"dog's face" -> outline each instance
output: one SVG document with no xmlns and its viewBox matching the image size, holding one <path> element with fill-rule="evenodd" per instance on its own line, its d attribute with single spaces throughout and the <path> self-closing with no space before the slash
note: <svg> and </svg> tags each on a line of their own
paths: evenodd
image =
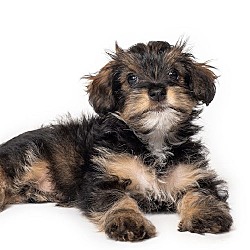
<svg viewBox="0 0 250 250">
<path fill-rule="evenodd" d="M 215 93 L 215 87 L 214 82 L 217 76 L 209 69 L 212 68 L 205 63 L 200 63 L 196 62 L 191 54 L 184 52 L 185 43 L 177 43 L 174 47 L 166 42 L 150 42 L 147 44 L 138 43 L 125 51 L 116 45 L 116 53 L 111 55 L 112 60 L 102 68 L 98 74 L 93 76 L 87 77 L 90 81 L 88 88 L 90 102 L 98 114 L 104 114 L 108 112 L 117 112 L 126 122 L 135 123 L 139 121 L 142 123 L 153 121 L 156 117 L 163 122 L 167 119 L 169 123 L 174 123 L 189 116 L 197 105 L 204 103 L 207 105 L 213 100 Z M 146 128 L 151 129 L 149 124 Z"/>
</svg>

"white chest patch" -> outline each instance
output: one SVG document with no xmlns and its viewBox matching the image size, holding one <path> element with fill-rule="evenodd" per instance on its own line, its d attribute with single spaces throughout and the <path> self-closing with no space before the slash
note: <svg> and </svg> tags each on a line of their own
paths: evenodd
<svg viewBox="0 0 250 250">
<path fill-rule="evenodd" d="M 176 110 L 168 109 L 166 111 L 162 112 L 150 112 L 143 120 L 143 129 L 147 131 L 147 130 L 151 132 L 150 133 L 146 135 L 146 139 L 149 146 L 149 150 L 153 153 L 152 154 L 158 157 L 160 161 L 164 161 L 165 160 L 167 155 L 166 154 L 167 149 L 165 143 L 165 139 L 168 133 L 171 129 L 179 120 Z"/>
</svg>

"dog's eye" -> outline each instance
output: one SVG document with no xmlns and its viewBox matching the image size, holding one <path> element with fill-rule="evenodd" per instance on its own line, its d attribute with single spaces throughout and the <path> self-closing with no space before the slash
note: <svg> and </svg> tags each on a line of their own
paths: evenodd
<svg viewBox="0 0 250 250">
<path fill-rule="evenodd" d="M 175 80 L 174 81 L 178 80 L 179 76 L 178 71 L 175 69 L 173 69 L 169 71 L 168 74 L 170 76 L 171 80 Z"/>
<path fill-rule="evenodd" d="M 137 76 L 133 74 L 129 74 L 127 77 L 127 80 L 129 84 L 133 85 L 137 83 L 138 81 L 138 77 Z"/>
</svg>

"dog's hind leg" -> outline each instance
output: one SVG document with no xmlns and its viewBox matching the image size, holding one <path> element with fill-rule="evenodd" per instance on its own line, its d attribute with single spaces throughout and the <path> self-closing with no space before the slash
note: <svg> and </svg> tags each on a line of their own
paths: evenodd
<svg viewBox="0 0 250 250">
<path fill-rule="evenodd" d="M 15 192 L 15 189 L 13 184 L 11 180 L 6 174 L 1 165 L 0 166 L 0 212 L 3 211 L 7 204 L 11 204 L 24 202 L 25 198 L 21 196 L 23 195 L 19 195 L 18 192 Z"/>
<path fill-rule="evenodd" d="M 32 188 L 32 183 L 29 183 L 21 178 L 15 177 L 17 178 L 13 179 L 7 175 L 2 166 L 0 166 L 0 211 L 3 211 L 8 204 L 14 204 L 28 202 L 35 199 L 31 199 L 37 196 L 38 192 L 34 192 L 35 188 Z"/>
<path fill-rule="evenodd" d="M 7 204 L 25 203 L 30 202 L 60 202 L 60 192 L 56 192 L 55 188 L 55 184 L 53 181 L 51 173 L 51 163 L 49 160 L 49 148 L 48 144 L 44 138 L 50 131 L 43 129 L 35 131 L 28 132 L 10 140 L 0 146 L 0 208 L 2 211 Z"/>
<path fill-rule="evenodd" d="M 2 211 L 4 209 L 5 205 L 5 201 L 6 193 L 5 195 L 7 184 L 7 180 L 3 170 L 0 165 L 0 211 Z"/>
<path fill-rule="evenodd" d="M 29 170 L 23 173 L 12 178 L 7 175 L 2 166 L 0 166 L 0 211 L 4 210 L 7 204 L 30 203 L 53 202 L 60 202 L 62 197 L 59 193 L 54 192 L 54 187 L 50 179 L 47 167 L 44 162 L 40 163 L 34 163 Z"/>
</svg>

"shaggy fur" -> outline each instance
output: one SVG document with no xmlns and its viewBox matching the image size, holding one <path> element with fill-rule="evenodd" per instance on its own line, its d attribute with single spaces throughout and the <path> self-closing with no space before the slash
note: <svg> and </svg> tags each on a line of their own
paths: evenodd
<svg viewBox="0 0 250 250">
<path fill-rule="evenodd" d="M 139 43 L 124 51 L 116 44 L 116 53 L 110 54 L 111 59 L 97 74 L 88 76 L 88 87 L 89 99 L 97 114 L 91 118 L 83 117 L 78 120 L 69 119 L 65 121 L 22 134 L 0 146 L 0 208 L 3 209 L 8 204 L 28 202 L 55 202 L 62 206 L 75 206 L 82 210 L 94 223 L 112 239 L 124 241 L 137 241 L 156 236 L 156 229 L 144 216 L 143 212 L 175 211 L 180 214 L 179 230 L 200 233 L 219 233 L 229 231 L 232 222 L 227 201 L 228 195 L 225 182 L 217 177 L 216 173 L 208 167 L 207 151 L 200 141 L 193 138 L 201 128 L 193 123 L 201 111 L 202 104 L 208 105 L 214 98 L 216 76 L 208 64 L 196 62 L 192 54 L 185 52 L 185 42 L 179 42 L 173 46 L 165 42 L 151 42 L 147 44 Z"/>
</svg>

